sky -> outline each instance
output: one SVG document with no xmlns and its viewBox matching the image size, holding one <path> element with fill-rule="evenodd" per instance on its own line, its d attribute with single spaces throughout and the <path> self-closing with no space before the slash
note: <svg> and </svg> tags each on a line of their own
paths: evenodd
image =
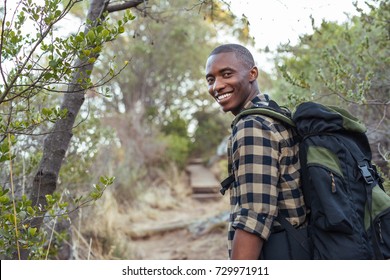
<svg viewBox="0 0 390 280">
<path fill-rule="evenodd" d="M 273 67 L 268 60 L 271 56 L 267 57 L 262 53 L 257 52 L 256 49 L 262 49 L 268 46 L 272 51 L 280 44 L 289 42 L 293 44 L 297 43 L 300 35 L 311 33 L 312 29 L 310 14 L 315 20 L 315 25 L 319 26 L 322 20 L 333 21 L 341 23 L 347 21 L 348 17 L 358 14 L 352 3 L 356 1 L 361 8 L 367 7 L 362 0 L 231 0 L 231 10 L 238 16 L 245 15 L 248 19 L 250 23 L 250 31 L 256 42 L 255 48 L 248 47 L 252 52 L 259 67 L 269 71 Z"/>
</svg>

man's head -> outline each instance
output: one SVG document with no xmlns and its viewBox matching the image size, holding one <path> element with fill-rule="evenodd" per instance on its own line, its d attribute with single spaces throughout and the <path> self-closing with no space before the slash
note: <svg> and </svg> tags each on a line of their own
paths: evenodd
<svg viewBox="0 0 390 280">
<path fill-rule="evenodd" d="M 249 50 L 242 46 L 237 44 L 226 44 L 215 48 L 209 55 L 206 65 L 206 78 L 208 85 L 208 90 L 210 94 L 220 105 L 225 112 L 231 111 L 234 115 L 238 114 L 245 104 L 259 93 L 258 85 L 256 80 L 258 76 L 258 71 L 255 65 L 253 57 Z"/>
</svg>

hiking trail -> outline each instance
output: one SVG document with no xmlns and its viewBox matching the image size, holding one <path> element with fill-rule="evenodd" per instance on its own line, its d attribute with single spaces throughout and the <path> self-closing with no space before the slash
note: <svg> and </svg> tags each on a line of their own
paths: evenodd
<svg viewBox="0 0 390 280">
<path fill-rule="evenodd" d="M 135 249 L 137 259 L 175 260 L 176 259 L 199 259 L 210 260 L 227 259 L 227 222 L 229 205 L 228 202 L 228 196 L 222 196 L 219 192 L 219 182 L 209 168 L 199 162 L 193 162 L 187 166 L 188 182 L 192 190 L 190 194 L 180 201 L 179 206 L 173 208 L 160 211 L 157 217 L 149 221 L 145 221 L 134 223 L 127 234 L 131 237 L 133 245 Z"/>
</svg>

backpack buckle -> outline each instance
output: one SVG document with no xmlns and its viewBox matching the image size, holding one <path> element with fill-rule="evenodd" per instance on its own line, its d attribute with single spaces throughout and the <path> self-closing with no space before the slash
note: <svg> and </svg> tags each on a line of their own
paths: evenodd
<svg viewBox="0 0 390 280">
<path fill-rule="evenodd" d="M 367 184 L 372 184 L 375 180 L 372 174 L 373 169 L 368 166 L 367 163 L 360 163 L 362 164 L 358 164 L 358 168 L 359 168 L 363 177 Z"/>
<path fill-rule="evenodd" d="M 235 177 L 233 173 L 232 175 L 231 175 L 227 178 L 221 182 L 221 186 L 220 193 L 223 195 L 225 195 L 225 192 L 229 189 L 231 184 L 235 181 Z"/>
</svg>

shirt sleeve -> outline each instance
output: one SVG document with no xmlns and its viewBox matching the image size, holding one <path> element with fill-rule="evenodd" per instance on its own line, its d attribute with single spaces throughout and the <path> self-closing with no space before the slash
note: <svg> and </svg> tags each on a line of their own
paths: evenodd
<svg viewBox="0 0 390 280">
<path fill-rule="evenodd" d="M 237 124 L 236 129 L 233 133 L 232 146 L 233 168 L 235 175 L 236 183 L 232 191 L 231 203 L 233 208 L 232 227 L 235 229 L 241 229 L 253 233 L 266 240 L 268 239 L 274 218 L 277 216 L 278 187 L 279 175 L 279 165 L 280 145 L 281 137 L 279 133 L 267 119 L 258 116 L 246 118 Z"/>
</svg>

